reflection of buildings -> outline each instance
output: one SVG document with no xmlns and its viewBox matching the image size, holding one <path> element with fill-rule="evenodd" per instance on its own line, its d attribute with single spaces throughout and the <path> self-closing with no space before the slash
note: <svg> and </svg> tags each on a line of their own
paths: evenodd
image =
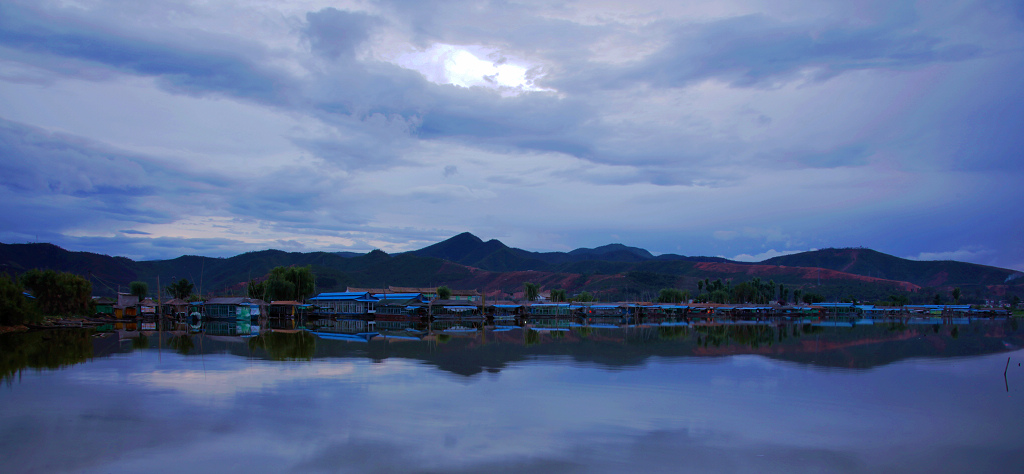
<svg viewBox="0 0 1024 474">
<path fill-rule="evenodd" d="M 280 329 L 294 329 L 298 326 L 303 325 L 312 312 L 312 305 L 303 303 L 296 301 L 273 301 L 268 305 L 267 324 L 269 328 Z"/>
<path fill-rule="evenodd" d="M 263 321 L 263 316 L 267 314 L 267 303 L 259 299 L 242 297 L 220 297 L 212 298 L 204 303 L 205 319 L 204 327 L 207 334 L 226 335 L 247 335 L 259 331 Z"/>
</svg>

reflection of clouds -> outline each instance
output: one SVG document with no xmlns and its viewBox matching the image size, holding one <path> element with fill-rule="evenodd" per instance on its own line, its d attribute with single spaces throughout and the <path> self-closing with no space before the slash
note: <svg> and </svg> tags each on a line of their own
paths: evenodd
<svg viewBox="0 0 1024 474">
<path fill-rule="evenodd" d="M 98 385 L 127 383 L 153 389 L 173 391 L 195 396 L 228 396 L 318 380 L 350 380 L 361 376 L 369 377 L 370 367 L 360 368 L 353 362 L 311 363 L 298 362 L 284 363 L 251 360 L 247 366 L 240 368 L 234 363 L 239 360 L 236 356 L 218 355 L 206 356 L 207 360 L 167 353 L 159 355 L 149 352 L 128 357 L 133 365 L 132 369 L 127 371 L 112 367 L 74 375 L 75 381 Z"/>
<path fill-rule="evenodd" d="M 341 379 L 350 377 L 356 373 L 355 365 L 348 362 L 330 366 L 313 365 L 290 367 L 286 370 L 268 365 L 256 365 L 234 371 L 198 371 L 194 370 L 176 371 L 158 371 L 139 375 L 137 382 L 153 388 L 173 390 L 194 395 L 236 395 L 241 392 L 265 390 L 269 387 L 318 379 Z"/>
<path fill-rule="evenodd" d="M 1024 360 L 1024 348 L 1012 352 L 992 354 L 970 357 L 936 359 L 932 358 L 924 358 L 912 359 L 896 362 L 896 364 L 911 366 L 915 371 L 943 374 L 960 378 L 968 378 L 974 376 L 977 369 L 978 359 L 984 359 L 990 367 L 998 369 L 1000 375 L 1006 366 L 1007 357 L 1011 358 L 1011 367 Z M 968 331 L 968 327 L 961 327 L 960 331 Z M 949 327 L 944 327 L 942 331 L 949 331 Z M 1007 370 L 1008 375 L 1014 371 Z"/>
<path fill-rule="evenodd" d="M 34 413 L 36 430 L 26 430 L 21 443 L 0 443 L 0 455 L 30 446 L 47 451 L 69 444 L 86 431 L 92 440 L 59 465 L 60 470 L 137 472 L 148 466 L 173 466 L 177 470 L 412 472 L 620 472 L 624 471 L 755 472 L 871 471 L 926 467 L 944 470 L 938 460 L 970 443 L 989 447 L 972 453 L 1005 468 L 1008 449 L 1022 445 L 1018 430 L 1004 420 L 1019 419 L 1024 410 L 1001 392 L 982 389 L 983 369 L 1003 355 L 949 361 L 970 380 L 949 388 L 946 372 L 921 370 L 918 360 L 860 372 L 823 372 L 758 356 L 724 357 L 713 363 L 691 359 L 657 359 L 626 371 L 576 365 L 570 358 L 539 358 L 511 364 L 498 374 L 462 378 L 410 359 L 320 359 L 309 362 L 269 362 L 222 354 L 200 357 L 138 351 L 125 357 L 102 359 L 61 371 L 32 376 L 12 389 L 6 409 L 0 405 L 0 442 L 14 435 L 9 411 Z M 15 457 L 13 469 L 56 464 L 32 464 L 28 454 Z"/>
</svg>

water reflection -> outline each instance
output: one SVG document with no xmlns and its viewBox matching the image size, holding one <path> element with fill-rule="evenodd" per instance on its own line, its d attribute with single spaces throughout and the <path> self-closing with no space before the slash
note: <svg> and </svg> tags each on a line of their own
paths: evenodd
<svg viewBox="0 0 1024 474">
<path fill-rule="evenodd" d="M 38 369 L 55 369 L 85 362 L 94 356 L 93 332 L 89 330 L 65 329 L 22 333 L 0 334 L 0 378 L 8 382 L 25 368 Z"/>
<path fill-rule="evenodd" d="M 184 333 L 186 334 L 174 335 L 168 339 L 168 346 L 180 354 L 185 355 L 189 354 L 195 347 L 195 344 L 193 338 L 190 334 Z"/>
<path fill-rule="evenodd" d="M 379 336 L 358 344 L 341 339 L 321 339 L 307 332 L 269 332 L 249 338 L 181 333 L 121 333 L 118 346 L 118 333 L 95 335 L 88 330 L 56 330 L 2 335 L 3 377 L 8 378 L 22 368 L 52 368 L 82 362 L 94 356 L 134 350 L 168 350 L 190 356 L 225 353 L 250 358 L 282 361 L 327 358 L 412 359 L 461 375 L 499 371 L 511 364 L 537 357 L 560 356 L 608 367 L 640 366 L 652 358 L 723 357 L 747 353 L 814 366 L 866 369 L 916 357 L 945 358 L 997 353 L 1024 346 L 1024 334 L 1013 320 L 949 325 L 911 324 L 901 321 L 867 325 L 826 326 L 802 322 L 783 324 L 711 324 L 630 327 L 506 328 L 455 335 L 440 332 L 429 336 Z M 99 349 L 96 341 L 112 340 Z"/>
<path fill-rule="evenodd" d="M 270 359 L 279 361 L 288 360 L 311 360 L 315 354 L 317 337 L 307 332 L 302 331 L 293 333 L 277 332 L 269 332 L 248 339 L 248 348 L 254 351 L 260 349 L 267 351 Z"/>
<path fill-rule="evenodd" d="M 93 351 L 59 371 L 25 371 L 20 380 L 0 388 L 0 452 L 7 472 L 134 472 L 152 470 L 287 472 L 884 472 L 921 471 L 1020 472 L 1024 469 L 1021 388 L 1022 336 L 1009 323 L 1000 321 L 943 327 L 935 334 L 932 325 L 833 327 L 806 325 L 730 325 L 490 331 L 426 340 L 375 338 L 368 343 L 320 339 L 305 333 L 270 333 L 258 338 L 150 333 L 143 341 L 133 333 L 96 337 L 85 331 L 70 331 L 77 336 L 28 333 L 18 345 L 0 337 L 3 349 L 43 352 L 88 341 Z M 57 342 L 56 338 L 79 338 L 77 343 Z"/>
</svg>

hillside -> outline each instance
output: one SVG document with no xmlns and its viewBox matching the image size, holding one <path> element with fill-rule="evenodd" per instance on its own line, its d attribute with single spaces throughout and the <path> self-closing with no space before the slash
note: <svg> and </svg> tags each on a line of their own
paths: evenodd
<svg viewBox="0 0 1024 474">
<path fill-rule="evenodd" d="M 95 287 L 98 281 L 129 282 L 137 278 L 135 262 L 127 258 L 113 257 L 87 252 L 68 251 L 50 243 L 30 243 L 28 244 L 0 244 L 0 272 L 16 275 L 34 268 L 53 269 L 92 277 Z"/>
<path fill-rule="evenodd" d="M 793 267 L 816 267 L 871 277 L 909 282 L 922 287 L 945 287 L 971 285 L 1001 285 L 1006 283 L 1008 277 L 1017 272 L 1007 269 L 955 261 L 919 261 L 904 259 L 872 250 L 859 248 L 837 249 L 831 248 L 772 258 L 760 263 L 768 265 L 781 265 Z"/>
<path fill-rule="evenodd" d="M 47 268 L 84 275 L 92 281 L 96 295 L 111 295 L 136 280 L 147 282 L 155 290 L 158 275 L 163 286 L 182 278 L 190 279 L 203 294 L 242 294 L 249 279 L 262 279 L 274 266 L 311 266 L 317 277 L 317 291 L 343 290 L 347 287 L 420 286 L 446 285 L 455 289 L 476 289 L 494 298 L 509 298 L 522 291 L 524 281 L 539 284 L 542 290 L 562 288 L 573 294 L 587 290 L 603 300 L 653 300 L 660 288 L 679 288 L 698 294 L 698 281 L 720 279 L 736 284 L 756 278 L 823 295 L 832 300 L 852 296 L 862 300 L 885 299 L 893 293 L 907 293 L 913 302 L 929 302 L 936 293 L 947 295 L 952 286 L 961 286 L 966 302 L 1010 294 L 1024 295 L 1024 278 L 1006 281 L 1015 271 L 961 262 L 944 261 L 932 262 L 911 261 L 867 249 L 828 249 L 773 258 L 759 263 L 742 263 L 714 257 L 654 256 L 645 250 L 619 244 L 562 252 L 532 252 L 509 247 L 496 240 L 485 241 L 467 232 L 419 250 L 391 255 L 378 250 L 364 254 L 265 250 L 224 258 L 185 256 L 167 260 L 139 261 L 84 252 L 71 252 L 51 244 L 0 244 L 0 270 L 17 275 L 31 268 Z"/>
</svg>

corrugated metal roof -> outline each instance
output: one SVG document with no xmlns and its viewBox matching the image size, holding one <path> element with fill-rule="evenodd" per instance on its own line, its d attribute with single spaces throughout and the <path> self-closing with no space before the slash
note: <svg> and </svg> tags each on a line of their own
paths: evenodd
<svg viewBox="0 0 1024 474">
<path fill-rule="evenodd" d="M 322 293 L 310 299 L 310 301 L 336 301 L 343 300 L 348 301 L 350 300 L 364 302 L 375 302 L 378 300 L 369 296 L 368 293 L 350 292 L 341 292 L 337 293 Z"/>
<path fill-rule="evenodd" d="M 370 294 L 367 292 L 327 292 L 323 293 L 317 294 L 317 298 L 326 297 L 354 296 L 367 296 Z"/>
<path fill-rule="evenodd" d="M 378 293 L 371 296 L 380 299 L 417 299 L 422 297 L 422 293 Z"/>
</svg>

